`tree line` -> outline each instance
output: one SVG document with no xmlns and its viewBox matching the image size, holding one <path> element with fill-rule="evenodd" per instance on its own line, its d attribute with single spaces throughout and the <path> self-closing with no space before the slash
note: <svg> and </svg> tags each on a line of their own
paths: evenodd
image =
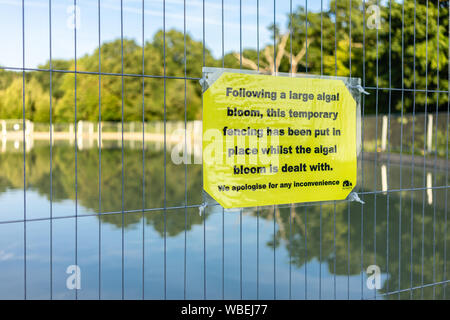
<svg viewBox="0 0 450 320">
<path fill-rule="evenodd" d="M 285 249 L 289 255 L 280 255 L 283 263 L 289 263 L 295 268 L 301 269 L 307 264 L 321 262 L 324 274 L 323 293 L 332 288 L 326 285 L 327 274 L 345 277 L 352 276 L 352 286 L 359 287 L 359 281 L 356 277 L 371 264 L 377 264 L 387 276 L 383 283 L 382 293 L 408 288 L 412 277 L 414 287 L 422 284 L 422 253 L 424 268 L 423 282 L 429 284 L 445 279 L 444 266 L 449 267 L 450 262 L 445 253 L 446 223 L 445 189 L 436 189 L 432 204 L 423 204 L 425 191 L 369 194 L 362 195 L 364 206 L 354 202 L 339 202 L 313 206 L 269 207 L 250 208 L 243 211 L 245 216 L 261 219 L 261 223 L 276 223 L 277 228 L 260 243 L 270 248 Z M 197 190 L 201 183 L 201 166 L 191 166 L 186 173 L 184 167 L 167 162 L 167 176 L 161 169 L 165 162 L 163 151 L 147 149 L 143 158 L 141 149 L 125 149 L 123 165 L 125 180 L 121 180 L 122 154 L 120 149 L 102 149 L 101 173 L 99 167 L 98 148 L 78 150 L 76 161 L 73 147 L 68 144 L 60 144 L 53 147 L 53 156 L 51 161 L 48 144 L 37 146 L 26 153 L 26 188 L 55 203 L 78 199 L 79 212 L 104 213 L 97 218 L 115 228 L 131 230 L 143 222 L 152 227 L 158 237 L 175 237 L 204 223 L 212 214 L 222 214 L 222 210 L 214 210 L 214 206 L 207 208 L 201 216 L 197 207 L 170 211 L 165 220 L 163 210 L 155 210 L 142 215 L 141 208 L 152 209 L 164 207 L 164 200 L 169 207 L 185 206 L 185 191 L 189 205 L 202 203 L 202 194 Z M 0 153 L 0 193 L 10 190 L 23 190 L 23 172 L 21 152 Z M 364 184 L 360 186 L 362 193 L 372 191 L 377 178 L 373 166 L 366 164 L 364 168 Z M 54 205 L 53 212 L 54 216 L 75 214 L 75 203 L 71 207 L 67 204 L 62 208 Z M 445 286 L 436 286 L 435 298 L 442 297 Z M 425 289 L 425 299 L 433 299 L 433 287 Z M 37 204 L 35 196 L 28 196 L 28 204 L 32 207 Z M 420 167 L 415 184 L 420 186 L 422 174 Z M 409 299 L 410 291 L 401 293 L 402 299 Z M 394 173 L 390 181 L 399 181 L 398 173 Z M 420 290 L 413 290 L 414 298 L 420 298 Z M 77 164 L 77 184 L 75 180 L 74 166 L 75 160 Z M 122 205 L 121 186 L 124 182 L 124 196 Z M 121 209 L 132 211 L 122 216 Z M 397 299 L 399 295 L 393 295 L 386 298 Z M 445 174 L 441 174 L 437 179 L 445 179 Z M 143 163 L 145 163 L 145 172 L 143 176 Z M 52 174 L 49 164 L 52 160 Z"/>
<path fill-rule="evenodd" d="M 26 119 L 38 122 L 49 122 L 51 113 L 53 122 L 72 122 L 78 120 L 99 121 L 99 112 L 103 121 L 122 121 L 122 106 L 124 121 L 159 120 L 164 119 L 173 120 L 201 118 L 201 87 L 198 82 L 203 65 L 208 66 L 261 70 L 269 73 L 284 72 L 360 77 L 370 93 L 364 100 L 364 113 L 370 113 L 438 111 L 447 112 L 448 108 L 449 1 L 430 1 L 422 0 L 399 2 L 391 1 L 379 6 L 379 20 L 371 7 L 377 2 L 357 0 L 337 2 L 333 0 L 322 12 L 308 12 L 301 5 L 289 15 L 283 33 L 279 25 L 268 25 L 274 45 L 266 45 L 259 50 L 247 48 L 240 52 L 232 52 L 216 59 L 208 48 L 203 48 L 202 42 L 174 29 L 165 32 L 161 30 L 142 46 L 130 39 L 117 40 L 105 43 L 91 54 L 67 60 L 53 60 L 37 67 L 45 71 L 25 71 L 25 85 L 23 89 L 22 73 L 0 69 L 0 119 L 21 119 L 24 106 Z M 123 51 L 123 71 L 122 66 L 122 47 Z M 122 70 L 125 75 L 122 82 Z"/>
</svg>

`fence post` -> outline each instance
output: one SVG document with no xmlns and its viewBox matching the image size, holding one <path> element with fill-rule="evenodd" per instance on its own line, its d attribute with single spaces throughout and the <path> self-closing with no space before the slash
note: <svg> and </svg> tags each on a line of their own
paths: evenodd
<svg viewBox="0 0 450 320">
<path fill-rule="evenodd" d="M 69 125 L 69 140 L 71 145 L 73 144 L 74 138 L 74 125 L 75 124 L 71 123 Z"/>
<path fill-rule="evenodd" d="M 101 134 L 102 130 L 103 122 L 98 122 L 98 129 L 96 139 L 97 137 L 97 145 L 99 149 L 101 146 Z M 100 132 L 100 136 L 99 138 L 99 134 Z"/>
<path fill-rule="evenodd" d="M 77 145 L 79 150 L 83 150 L 83 133 L 84 121 L 80 120 L 77 124 Z"/>
<path fill-rule="evenodd" d="M 2 120 L 2 135 L 5 136 L 6 136 L 7 132 L 6 129 L 6 121 L 4 120 Z"/>
<path fill-rule="evenodd" d="M 430 206 L 433 202 L 433 198 L 432 181 L 432 176 L 431 172 L 428 172 L 427 175 L 427 187 L 426 185 L 427 191 L 427 201 Z"/>
<path fill-rule="evenodd" d="M 382 120 L 382 136 L 381 151 L 386 151 L 387 141 L 388 117 L 385 115 L 383 115 Z"/>
<path fill-rule="evenodd" d="M 433 124 L 433 115 L 429 113 L 428 118 L 427 136 L 427 151 L 428 153 L 432 152 L 432 142 Z"/>
<path fill-rule="evenodd" d="M 34 128 L 34 123 L 29 120 L 26 120 L 25 123 L 26 126 L 25 131 L 26 136 L 29 136 L 33 134 Z"/>
<path fill-rule="evenodd" d="M 94 123 L 92 122 L 88 122 L 88 147 L 91 148 L 93 147 L 94 133 Z"/>
<path fill-rule="evenodd" d="M 2 137 L 2 146 L 1 151 L 2 153 L 6 152 L 6 146 L 7 142 L 6 135 L 5 135 L 3 136 Z"/>
</svg>

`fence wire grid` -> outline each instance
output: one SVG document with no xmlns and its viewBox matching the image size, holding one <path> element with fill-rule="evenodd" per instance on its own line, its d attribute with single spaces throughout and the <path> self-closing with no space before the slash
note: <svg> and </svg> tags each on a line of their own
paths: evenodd
<svg viewBox="0 0 450 320">
<path fill-rule="evenodd" d="M 172 169 L 168 136 L 168 100 L 172 98 L 167 90 L 169 81 L 182 81 L 184 108 L 180 111 L 184 133 L 184 148 L 188 150 L 189 81 L 200 87 L 201 69 L 194 74 L 188 72 L 189 35 L 187 31 L 187 7 L 190 1 L 176 1 L 182 16 L 183 47 L 177 52 L 182 60 L 183 69 L 178 74 L 168 73 L 167 42 L 166 1 L 159 1 L 163 10 L 156 15 L 162 22 L 162 74 L 149 74 L 146 70 L 146 49 L 142 44 L 141 58 L 134 63 L 141 66 L 142 73 L 129 73 L 125 71 L 124 0 L 120 0 L 120 72 L 105 72 L 102 68 L 102 50 L 97 50 L 98 70 L 78 70 L 77 17 L 78 11 L 74 9 L 73 48 L 74 70 L 55 68 L 53 53 L 55 38 L 53 7 L 56 1 L 48 0 L 48 23 L 48 31 L 49 54 L 47 67 L 27 67 L 26 44 L 27 0 L 15 0 L 21 9 L 22 66 L 0 66 L 0 71 L 14 71 L 22 76 L 22 121 L 21 126 L 23 186 L 23 216 L 0 221 L 0 227 L 21 226 L 23 235 L 22 269 L 22 279 L 9 284 L 15 287 L 21 286 L 22 299 L 30 299 L 29 288 L 34 285 L 27 262 L 34 257 L 27 251 L 33 240 L 28 237 L 30 223 L 46 222 L 49 226 L 38 231 L 48 236 L 49 248 L 47 299 L 56 299 L 54 262 L 58 260 L 55 242 L 55 222 L 73 219 L 73 264 L 79 266 L 80 220 L 98 217 L 96 298 L 106 298 L 101 291 L 107 284 L 103 274 L 104 266 L 102 255 L 104 216 L 120 217 L 119 260 L 114 260 L 120 277 L 118 298 L 127 300 L 127 215 L 140 215 L 143 223 L 139 232 L 140 254 L 139 268 L 130 272 L 139 273 L 139 292 L 132 297 L 146 299 L 148 290 L 156 290 L 159 298 L 170 299 L 172 289 L 180 292 L 179 298 L 190 298 L 189 285 L 195 286 L 198 299 L 222 298 L 347 299 L 448 299 L 447 252 L 448 174 L 449 89 L 441 86 L 440 54 L 449 48 L 442 48 L 442 32 L 449 33 L 441 28 L 443 12 L 448 12 L 448 1 L 434 1 L 437 9 L 435 34 L 429 36 L 437 42 L 428 44 L 428 7 L 432 1 L 426 1 L 426 29 L 425 59 L 421 51 L 416 59 L 416 13 L 414 9 L 414 43 L 413 62 L 404 58 L 405 30 L 405 3 L 416 5 L 416 1 L 402 1 L 401 29 L 391 29 L 391 7 L 397 1 L 386 1 L 388 32 L 388 44 L 380 41 L 376 27 L 376 52 L 375 65 L 366 63 L 367 8 L 378 3 L 361 1 L 362 24 L 352 31 L 352 0 L 344 1 L 320 2 L 320 11 L 314 12 L 320 21 L 308 21 L 308 1 L 229 1 L 201 1 L 202 66 L 208 66 L 206 33 L 211 22 L 206 15 L 208 5 L 215 5 L 221 13 L 220 30 L 214 37 L 221 39 L 219 66 L 227 67 L 225 39 L 228 31 L 225 21 L 226 7 L 232 2 L 234 15 L 239 15 L 239 42 L 238 62 L 241 69 L 249 66 L 245 53 L 244 35 L 249 22 L 243 23 L 243 8 L 254 11 L 256 19 L 253 30 L 256 36 L 255 65 L 257 71 L 270 64 L 275 74 L 279 71 L 281 60 L 277 59 L 280 48 L 285 50 L 290 68 L 297 62 L 293 50 L 293 39 L 298 28 L 304 28 L 305 46 L 301 72 L 337 76 L 343 52 L 347 51 L 348 76 L 355 76 L 352 50 L 362 49 L 362 67 L 356 76 L 361 76 L 363 88 L 371 95 L 362 97 L 362 151 L 358 161 L 359 196 L 366 204 L 345 201 L 326 204 L 291 205 L 287 207 L 256 208 L 227 212 L 215 205 L 204 208 L 201 183 L 196 186 L 196 200 L 192 203 L 189 181 L 191 164 L 181 164 L 183 170 L 175 182 L 184 188 L 183 202 L 176 204 L 170 201 L 173 179 L 168 179 Z M 99 142 L 97 158 L 98 181 L 90 181 L 98 190 L 98 211 L 79 214 L 79 119 L 79 97 L 88 94 L 78 89 L 79 77 L 94 76 L 98 78 L 98 123 L 102 123 L 103 89 L 105 79 L 117 78 L 121 85 L 120 156 L 120 187 L 114 197 L 120 198 L 121 208 L 105 210 L 102 176 L 103 140 L 101 127 L 96 133 Z M 32 72 L 49 74 L 49 137 L 48 186 L 49 216 L 30 217 L 29 180 L 27 118 L 27 75 Z M 54 130 L 53 113 L 54 103 L 53 80 L 57 74 L 74 76 L 73 93 L 74 213 L 54 215 L 55 174 L 65 174 L 54 170 Z M 127 96 L 125 88 L 127 79 L 139 79 L 142 98 L 140 190 L 142 201 L 131 210 L 126 204 L 127 189 L 125 113 Z M 148 79 L 158 79 L 163 96 L 162 141 L 162 202 L 149 202 L 147 193 L 155 186 L 151 178 L 146 178 L 148 161 L 146 144 L 146 85 Z M 260 12 L 263 4 L 265 13 L 271 10 L 273 26 L 277 26 L 277 9 L 280 2 L 288 3 L 290 19 L 294 18 L 296 6 L 303 5 L 305 21 L 301 27 L 290 22 L 287 28 L 289 47 L 279 47 L 282 40 L 279 28 L 271 28 L 273 43 L 261 45 L 262 28 Z M 166 267 L 174 253 L 169 253 L 171 215 L 184 215 L 179 251 L 180 275 L 175 290 Z M 162 253 L 152 257 L 146 252 L 153 243 L 144 240 L 148 235 L 145 221 L 157 213 L 157 223 L 162 225 L 162 241 L 156 244 Z M 381 269 L 384 286 L 382 290 L 367 290 L 367 265 L 376 265 L 380 255 L 384 259 Z M 379 86 L 378 46 L 388 47 L 387 80 Z M 90 16 L 98 19 L 97 29 L 98 48 L 102 47 L 102 10 L 105 2 L 92 1 Z M 308 30 L 314 22 L 320 25 L 320 51 L 312 52 L 308 45 Z M 346 5 L 348 15 L 334 17 L 334 25 L 323 25 L 326 3 L 337 12 L 338 6 Z M 195 252 L 189 253 L 188 241 L 192 226 L 188 220 L 199 213 L 201 218 L 195 238 Z M 332 30 L 334 34 L 334 61 L 324 61 L 324 39 Z M 392 46 L 401 46 L 401 74 L 391 74 Z M 146 44 L 147 1 L 142 0 L 139 12 L 141 16 L 141 43 Z M 436 75 L 428 74 L 428 45 L 437 50 Z M 426 59 L 425 87 L 416 86 L 416 66 Z M 155 289 L 146 283 L 157 264 L 161 267 L 161 285 Z M 339 42 L 337 18 L 346 23 L 348 31 L 346 48 Z M 405 84 L 404 68 L 406 64 L 414 70 L 413 83 Z M 272 242 L 269 246 L 273 256 L 261 256 L 263 237 Z M 356 47 L 351 44 L 354 32 L 362 34 L 362 45 Z M 436 110 L 429 110 L 427 98 L 436 95 Z M 423 112 L 416 111 L 416 96 L 424 95 L 425 103 L 420 102 Z M 400 96 L 401 106 L 395 110 L 391 103 L 393 95 Z M 370 151 L 366 136 L 369 125 L 374 132 Z M 231 216 L 238 229 L 229 232 L 226 220 Z M 411 99 L 412 113 L 407 116 L 404 106 L 407 97 Z M 203 262 L 192 268 L 189 264 L 191 254 Z M 401 43 L 392 43 L 390 35 L 401 32 Z M 336 225 L 342 217 L 347 225 L 342 232 Z M 319 68 L 308 67 L 313 59 L 320 60 Z M 446 111 L 439 104 L 439 97 L 447 99 Z M 426 282 L 427 267 L 432 269 L 431 281 Z M 423 144 L 423 155 L 415 148 L 418 141 Z M 70 298 L 78 299 L 82 290 L 75 290 Z M 432 262 L 425 261 L 428 250 L 432 250 Z M 280 242 L 285 244 L 287 253 L 280 254 Z M 358 243 L 358 255 L 352 253 L 351 246 Z M 428 87 L 428 78 L 436 81 L 436 87 Z M 401 86 L 393 85 L 393 77 L 401 80 Z M 299 260 L 304 261 L 298 272 L 294 270 Z M 235 281 L 236 287 L 227 287 L 227 281 Z M 429 130 L 434 149 L 426 138 Z M 431 219 L 431 232 L 424 224 Z M 4 201 L 1 211 L 10 210 Z M 375 109 L 371 115 L 365 112 L 369 107 Z M 208 251 L 210 240 L 217 244 Z M 213 225 L 207 219 L 216 214 Z M 396 139 L 400 142 L 394 147 L 390 142 Z M 375 75 L 375 79 L 367 79 L 368 74 Z M 432 237 L 431 246 L 424 245 Z M 334 73 L 327 72 L 334 64 Z M 249 227 L 253 238 L 248 240 Z M 190 271 L 197 275 L 190 280 Z M 438 138 L 443 148 L 438 150 Z M 305 229 L 293 231 L 299 225 Z M 368 253 L 367 242 L 373 248 Z M 237 262 L 231 265 L 227 258 Z M 247 255 L 254 257 L 249 263 Z M 294 232 L 301 232 L 299 239 Z M 208 230 L 214 227 L 214 235 Z"/>
</svg>

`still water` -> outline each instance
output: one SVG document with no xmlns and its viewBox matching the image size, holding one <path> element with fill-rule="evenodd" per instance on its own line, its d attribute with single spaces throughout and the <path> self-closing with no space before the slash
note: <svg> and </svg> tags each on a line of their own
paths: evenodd
<svg viewBox="0 0 450 320">
<path fill-rule="evenodd" d="M 443 281 L 450 267 L 446 253 L 446 212 L 449 208 L 447 187 L 428 190 L 382 192 L 388 186 L 391 190 L 446 186 L 446 171 L 438 169 L 367 161 L 361 161 L 359 171 L 361 197 L 365 204 L 341 202 L 297 207 L 246 209 L 242 211 L 223 211 L 220 206 L 210 206 L 203 214 L 196 208 L 183 207 L 202 203 L 201 165 L 174 165 L 168 152 L 165 159 L 161 144 L 147 144 L 143 155 L 141 146 L 126 142 L 123 155 L 123 177 L 122 172 L 122 149 L 116 144 L 104 145 L 100 154 L 97 147 L 76 150 L 69 142 L 60 141 L 52 147 L 52 174 L 50 174 L 50 148 L 48 142 L 38 142 L 26 153 L 25 192 L 22 144 L 12 144 L 0 154 L 0 299 L 24 298 L 31 299 L 142 299 L 204 299 L 275 299 L 375 299 L 441 299 L 450 297 L 448 286 L 440 285 L 389 295 L 385 293 Z M 364 270 L 370 265 L 378 265 L 381 271 L 381 290 L 370 290 L 366 285 L 367 275 Z M 81 290 L 66 289 L 67 267 L 75 264 L 81 268 Z M 163 210 L 165 202 L 167 207 L 182 207 L 175 209 Z"/>
</svg>

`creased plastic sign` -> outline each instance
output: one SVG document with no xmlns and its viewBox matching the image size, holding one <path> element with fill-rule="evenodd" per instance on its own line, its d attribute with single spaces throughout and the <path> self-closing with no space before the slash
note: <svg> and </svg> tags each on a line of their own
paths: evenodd
<svg viewBox="0 0 450 320">
<path fill-rule="evenodd" d="M 225 208 L 234 208 L 321 201 L 342 200 L 351 192 L 357 181 L 357 149 L 356 103 L 342 80 L 334 79 L 280 77 L 256 74 L 245 74 L 225 72 L 204 92 L 203 119 L 203 170 L 204 190 Z"/>
</svg>

